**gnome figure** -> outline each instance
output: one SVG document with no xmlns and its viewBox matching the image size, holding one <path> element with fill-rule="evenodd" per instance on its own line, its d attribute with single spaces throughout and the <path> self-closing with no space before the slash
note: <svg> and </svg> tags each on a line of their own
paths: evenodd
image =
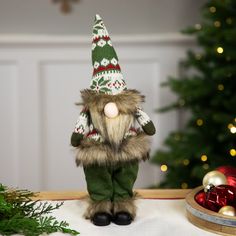
<svg viewBox="0 0 236 236">
<path fill-rule="evenodd" d="M 137 90 L 128 89 L 122 75 L 117 56 L 106 28 L 100 16 L 96 14 L 93 30 L 92 55 L 93 73 L 90 89 L 81 90 L 81 95 L 84 105 L 81 111 L 71 138 L 71 145 L 77 148 L 76 161 L 77 166 L 83 166 L 86 179 L 88 193 L 90 198 L 88 207 L 85 213 L 85 218 L 90 219 L 95 225 L 104 226 L 113 222 L 119 225 L 128 225 L 134 220 L 136 213 L 136 208 L 134 202 L 133 186 L 137 176 L 139 162 L 144 161 L 149 158 L 150 144 L 149 136 L 155 134 L 155 128 L 152 122 L 148 116 L 140 107 L 141 103 L 144 102 L 144 96 L 140 94 Z M 143 128 L 135 128 L 135 121 Z"/>
</svg>

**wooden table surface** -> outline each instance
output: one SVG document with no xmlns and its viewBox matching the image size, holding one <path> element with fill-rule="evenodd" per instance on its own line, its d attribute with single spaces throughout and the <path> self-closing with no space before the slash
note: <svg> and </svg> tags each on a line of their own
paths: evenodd
<svg viewBox="0 0 236 236">
<path fill-rule="evenodd" d="M 134 191 L 138 193 L 138 198 L 149 199 L 184 199 L 186 196 L 191 190 L 192 189 L 138 189 Z M 87 192 L 83 191 L 42 191 L 44 192 L 39 192 L 34 199 L 39 200 L 69 200 L 82 199 L 86 197 L 87 197 Z"/>
</svg>

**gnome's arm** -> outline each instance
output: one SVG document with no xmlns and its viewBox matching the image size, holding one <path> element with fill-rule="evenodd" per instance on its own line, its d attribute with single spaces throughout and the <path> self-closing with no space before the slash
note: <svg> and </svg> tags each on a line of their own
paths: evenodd
<svg viewBox="0 0 236 236">
<path fill-rule="evenodd" d="M 144 132 L 148 135 L 154 135 L 156 131 L 155 127 L 153 123 L 147 114 L 139 107 L 138 107 L 135 113 L 135 116 L 138 122 L 142 128 Z"/>
<path fill-rule="evenodd" d="M 88 129 L 89 113 L 88 109 L 85 106 L 80 113 L 79 117 L 76 123 L 76 124 L 73 134 L 72 132 L 71 141 L 71 145 L 75 147 L 79 146 L 80 143 L 86 133 Z"/>
</svg>

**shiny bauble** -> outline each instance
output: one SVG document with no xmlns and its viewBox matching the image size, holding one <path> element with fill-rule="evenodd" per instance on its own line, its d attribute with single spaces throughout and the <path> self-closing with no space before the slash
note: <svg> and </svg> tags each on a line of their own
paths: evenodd
<svg viewBox="0 0 236 236">
<path fill-rule="evenodd" d="M 106 117 L 110 118 L 114 118 L 118 116 L 119 112 L 119 111 L 115 103 L 111 102 L 110 102 L 106 104 L 104 108 L 104 112 L 106 116 Z"/>
<path fill-rule="evenodd" d="M 206 206 L 208 206 L 208 208 L 212 210 L 217 211 L 222 207 L 228 205 L 234 205 L 236 200 L 236 188 L 232 187 L 234 186 L 226 185 L 219 185 L 215 187 L 207 193 L 206 194 Z"/>
<path fill-rule="evenodd" d="M 211 191 L 215 186 L 212 184 L 208 184 L 208 185 L 204 187 L 204 192 L 207 193 Z"/>
<path fill-rule="evenodd" d="M 228 205 L 224 206 L 221 208 L 220 209 L 218 212 L 218 213 L 228 216 L 236 216 L 236 211 L 234 207 L 233 206 L 229 206 Z"/>
<path fill-rule="evenodd" d="M 205 192 L 200 192 L 196 194 L 195 197 L 196 202 L 200 205 L 204 207 L 205 205 L 206 200 L 206 196 Z"/>
<path fill-rule="evenodd" d="M 207 185 L 211 184 L 215 186 L 221 185 L 223 184 L 227 184 L 227 180 L 225 175 L 219 171 L 212 171 L 208 172 L 205 176 L 204 175 L 203 182 L 204 189 Z"/>
<path fill-rule="evenodd" d="M 220 171 L 222 173 L 226 176 L 228 184 L 229 185 L 236 187 L 236 168 L 231 166 L 221 166 L 216 169 L 216 170 Z"/>
</svg>

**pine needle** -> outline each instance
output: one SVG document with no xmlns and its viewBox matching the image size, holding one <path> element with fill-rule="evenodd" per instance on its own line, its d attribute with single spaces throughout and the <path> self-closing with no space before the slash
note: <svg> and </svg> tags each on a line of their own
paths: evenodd
<svg viewBox="0 0 236 236">
<path fill-rule="evenodd" d="M 47 202 L 31 201 L 32 197 L 36 194 L 27 190 L 12 189 L 0 184 L 0 234 L 3 235 L 22 234 L 26 236 L 37 236 L 45 233 L 50 234 L 48 233 L 58 232 L 67 233 L 73 235 L 77 235 L 80 233 L 75 230 L 68 228 L 69 224 L 65 221 L 58 222 L 55 217 L 46 215 L 59 208 L 64 204 L 62 203 L 58 203 L 54 206 Z"/>
</svg>

